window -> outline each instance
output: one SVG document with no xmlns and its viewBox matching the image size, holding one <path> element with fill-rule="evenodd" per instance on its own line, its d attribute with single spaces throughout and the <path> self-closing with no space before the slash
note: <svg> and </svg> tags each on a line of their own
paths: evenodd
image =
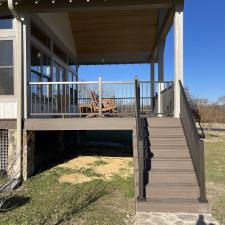
<svg viewBox="0 0 225 225">
<path fill-rule="evenodd" d="M 57 47 L 59 46 L 54 43 L 53 47 L 55 55 L 56 55 L 65 62 L 67 62 L 67 56 L 64 52 L 64 51 L 60 49 L 62 48 Z"/>
<path fill-rule="evenodd" d="M 50 49 L 51 43 L 50 38 L 48 38 L 48 36 L 43 32 L 33 23 L 31 23 L 31 34 L 36 38 L 44 45 L 48 48 Z"/>
<path fill-rule="evenodd" d="M 0 60 L 0 95 L 14 95 L 14 72 L 13 65 L 13 41 L 11 40 L 1 40 L 0 43 L 0 51 L 1 55 Z"/>
<path fill-rule="evenodd" d="M 41 68 L 41 52 L 36 49 L 36 48 L 32 46 L 31 51 L 31 81 L 34 82 L 40 82 L 41 80 L 42 69 Z"/>
<path fill-rule="evenodd" d="M 69 60 L 69 69 L 75 73 L 77 73 L 77 64 L 73 61 L 70 59 Z"/>
<path fill-rule="evenodd" d="M 51 77 L 51 60 L 48 56 L 44 55 L 43 56 L 43 61 L 42 70 L 43 76 L 49 79 L 50 81 Z"/>
<path fill-rule="evenodd" d="M 0 29 L 12 29 L 13 27 L 13 21 L 12 17 L 2 17 L 1 15 L 0 20 Z"/>
</svg>

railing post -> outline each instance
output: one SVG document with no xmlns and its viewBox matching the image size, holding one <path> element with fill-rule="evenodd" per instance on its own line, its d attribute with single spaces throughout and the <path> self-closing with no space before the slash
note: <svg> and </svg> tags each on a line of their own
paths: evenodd
<svg viewBox="0 0 225 225">
<path fill-rule="evenodd" d="M 162 85 L 161 81 L 159 81 L 158 86 L 158 112 L 157 112 L 159 117 L 163 116 L 162 115 L 162 100 L 161 96 L 162 86 L 160 85 Z"/>
<path fill-rule="evenodd" d="M 135 96 L 136 114 L 136 128 L 137 144 L 138 156 L 139 182 L 139 194 L 137 198 L 138 201 L 145 201 L 146 199 L 145 187 L 144 180 L 144 141 L 142 131 L 141 119 L 140 114 L 140 86 L 139 82 L 137 78 L 135 78 Z"/>
<path fill-rule="evenodd" d="M 99 117 L 103 116 L 102 115 L 102 78 L 100 75 L 98 79 L 99 93 Z"/>
<path fill-rule="evenodd" d="M 199 141 L 199 175 L 200 191 L 200 196 L 199 201 L 202 202 L 207 202 L 206 196 L 205 179 L 205 165 L 204 148 L 204 141 L 205 140 L 201 139 Z"/>
</svg>

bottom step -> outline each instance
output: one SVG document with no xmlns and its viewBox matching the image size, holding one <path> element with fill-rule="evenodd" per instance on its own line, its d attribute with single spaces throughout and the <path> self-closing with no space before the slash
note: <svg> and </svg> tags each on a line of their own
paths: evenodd
<svg viewBox="0 0 225 225">
<path fill-rule="evenodd" d="M 180 199 L 174 198 L 166 198 L 168 199 L 160 198 L 152 198 L 146 200 L 148 201 L 144 202 L 137 202 L 137 211 L 140 212 L 147 212 L 145 213 L 154 212 L 163 212 L 172 213 L 176 212 L 187 213 L 209 213 L 209 208 L 208 203 L 199 203 L 198 200 L 194 199 L 189 199 L 183 198 L 185 199 L 178 198 Z"/>
</svg>

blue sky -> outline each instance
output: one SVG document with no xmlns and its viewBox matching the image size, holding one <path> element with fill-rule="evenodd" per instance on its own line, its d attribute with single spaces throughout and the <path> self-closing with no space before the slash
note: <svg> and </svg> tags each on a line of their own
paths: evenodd
<svg viewBox="0 0 225 225">
<path fill-rule="evenodd" d="M 186 0 L 184 16 L 184 74 L 185 84 L 190 90 L 193 95 L 199 97 L 207 98 L 212 101 L 214 101 L 220 96 L 225 95 L 225 0 L 216 0 L 212 1 L 208 0 Z M 99 75 L 102 75 L 104 80 L 132 80 L 136 74 L 141 80 L 148 80 L 150 76 L 150 65 L 114 65 L 112 66 L 84 66 L 80 67 L 79 74 L 80 79 L 85 80 L 96 80 Z M 167 38 L 165 53 L 165 80 L 173 80 L 173 67 L 174 63 L 173 56 L 173 28 Z"/>
</svg>

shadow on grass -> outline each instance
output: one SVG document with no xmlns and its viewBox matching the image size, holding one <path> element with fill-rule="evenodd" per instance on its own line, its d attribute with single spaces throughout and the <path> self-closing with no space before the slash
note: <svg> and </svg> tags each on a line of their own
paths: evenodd
<svg viewBox="0 0 225 225">
<path fill-rule="evenodd" d="M 107 185 L 103 185 L 103 186 L 97 189 L 90 191 L 92 192 L 86 193 L 86 194 L 85 198 L 78 204 L 74 205 L 74 207 L 69 207 L 71 208 L 67 210 L 57 222 L 56 225 L 62 224 L 62 223 L 70 220 L 76 215 L 83 212 L 85 210 L 92 204 L 96 202 L 100 199 L 108 194 L 107 189 Z"/>
<path fill-rule="evenodd" d="M 1 206 L 0 207 L 0 213 L 8 212 L 24 205 L 30 202 L 31 198 L 29 197 L 20 196 L 14 195 L 15 196 L 7 197 L 0 197 Z"/>
</svg>

